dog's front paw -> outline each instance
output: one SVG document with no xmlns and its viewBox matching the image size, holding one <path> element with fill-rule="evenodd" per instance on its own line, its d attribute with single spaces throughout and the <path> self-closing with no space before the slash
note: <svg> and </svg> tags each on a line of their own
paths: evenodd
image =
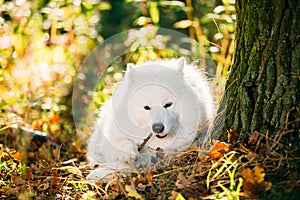
<svg viewBox="0 0 300 200">
<path fill-rule="evenodd" d="M 86 179 L 90 180 L 99 181 L 109 182 L 108 181 L 113 179 L 114 174 L 116 171 L 112 169 L 102 168 L 97 168 L 90 172 L 86 178 Z"/>
<path fill-rule="evenodd" d="M 122 143 L 119 143 L 120 151 L 121 149 L 118 159 L 119 162 L 126 162 L 135 160 L 138 156 L 139 154 L 137 145 L 136 145 L 131 141 L 129 141 L 125 140 L 127 141 L 122 141 Z"/>
</svg>

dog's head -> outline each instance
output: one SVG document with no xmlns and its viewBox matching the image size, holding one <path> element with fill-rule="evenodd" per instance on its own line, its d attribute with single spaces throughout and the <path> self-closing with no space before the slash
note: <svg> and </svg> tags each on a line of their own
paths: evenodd
<svg viewBox="0 0 300 200">
<path fill-rule="evenodd" d="M 136 90 L 134 94 L 131 97 L 128 104 L 128 112 L 132 121 L 139 127 L 147 128 L 151 132 L 159 138 L 166 138 L 169 134 L 176 133 L 181 115 L 180 107 L 180 103 L 176 97 L 169 89 L 160 85 L 152 84 L 145 85 Z"/>
<path fill-rule="evenodd" d="M 161 139 L 177 132 L 181 117 L 181 108 L 178 91 L 184 85 L 183 70 L 185 63 L 185 59 L 180 59 L 168 65 L 158 62 L 151 63 L 151 62 L 137 68 L 133 64 L 128 64 L 126 73 L 129 88 L 134 88 L 131 93 L 128 104 L 128 112 L 132 121 L 139 127 L 147 128 L 151 132 L 156 135 L 156 137 Z"/>
<path fill-rule="evenodd" d="M 119 128 L 123 130 L 128 135 L 138 138 L 145 138 L 151 133 L 159 140 L 170 141 L 175 137 L 180 137 L 185 138 L 191 133 L 197 131 L 199 123 L 199 103 L 198 98 L 193 89 L 193 87 L 185 77 L 185 60 L 182 59 L 167 61 L 159 61 L 148 62 L 136 66 L 132 64 L 128 65 L 123 81 L 117 85 L 113 98 L 114 117 Z"/>
</svg>

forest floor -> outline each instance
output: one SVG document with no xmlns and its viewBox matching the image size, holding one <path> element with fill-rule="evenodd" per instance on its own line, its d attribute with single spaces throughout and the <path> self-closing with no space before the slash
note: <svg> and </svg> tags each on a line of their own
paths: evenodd
<svg viewBox="0 0 300 200">
<path fill-rule="evenodd" d="M 0 134 L 0 199 L 170 199 L 179 200 L 188 199 L 192 200 L 201 199 L 300 199 L 299 158 L 288 152 L 284 155 L 276 154 L 276 149 L 270 145 L 261 143 L 263 136 L 254 132 L 247 145 L 237 140 L 237 134 L 234 130 L 228 133 L 228 142 L 215 142 L 212 148 L 205 151 L 194 145 L 184 152 L 177 154 L 167 166 L 162 168 L 154 167 L 146 172 L 126 174 L 116 174 L 113 180 L 106 182 L 98 182 L 86 180 L 87 175 L 91 170 L 86 163 L 86 147 L 77 135 L 72 123 L 65 123 L 59 132 L 49 136 L 32 133 L 18 127 L 2 127 Z"/>
</svg>

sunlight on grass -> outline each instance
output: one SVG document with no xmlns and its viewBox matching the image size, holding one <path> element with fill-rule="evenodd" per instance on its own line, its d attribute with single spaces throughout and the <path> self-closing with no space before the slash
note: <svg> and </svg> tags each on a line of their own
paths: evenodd
<svg viewBox="0 0 300 200">
<path fill-rule="evenodd" d="M 226 188 L 222 183 L 222 181 L 217 181 L 217 185 L 223 190 L 223 192 L 218 194 L 218 198 L 222 198 L 226 197 L 226 198 L 231 200 L 235 199 L 239 199 L 240 190 L 243 183 L 243 179 L 242 178 L 238 178 L 238 183 L 236 186 L 236 178 L 237 180 L 236 174 L 237 168 L 240 167 L 239 160 L 238 158 L 235 158 L 235 161 L 232 161 L 234 157 L 235 157 L 237 153 L 235 151 L 231 151 L 223 157 L 216 162 L 212 164 L 211 168 L 207 176 L 206 183 L 208 191 L 210 189 L 210 183 L 214 182 L 217 180 L 221 180 L 225 173 L 227 173 L 230 179 L 229 180 L 229 188 Z"/>
</svg>

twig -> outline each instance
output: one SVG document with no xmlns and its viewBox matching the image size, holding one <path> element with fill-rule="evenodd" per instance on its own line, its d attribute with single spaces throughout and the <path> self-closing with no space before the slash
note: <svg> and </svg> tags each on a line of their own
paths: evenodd
<svg viewBox="0 0 300 200">
<path fill-rule="evenodd" d="M 146 137 L 140 145 L 138 145 L 138 151 L 140 151 L 142 149 L 152 136 L 153 134 L 154 133 L 150 133 L 147 138 Z"/>
</svg>

